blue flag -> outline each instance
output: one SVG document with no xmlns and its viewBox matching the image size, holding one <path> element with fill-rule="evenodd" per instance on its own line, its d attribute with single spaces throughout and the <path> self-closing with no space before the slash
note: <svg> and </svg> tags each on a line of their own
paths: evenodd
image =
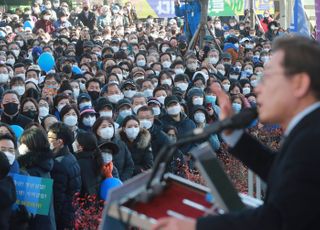
<svg viewBox="0 0 320 230">
<path fill-rule="evenodd" d="M 294 5 L 293 11 L 291 24 L 290 27 L 290 32 L 299 34 L 300 35 L 306 36 L 310 37 L 309 23 L 307 19 L 303 5 L 301 0 L 295 0 Z"/>
</svg>

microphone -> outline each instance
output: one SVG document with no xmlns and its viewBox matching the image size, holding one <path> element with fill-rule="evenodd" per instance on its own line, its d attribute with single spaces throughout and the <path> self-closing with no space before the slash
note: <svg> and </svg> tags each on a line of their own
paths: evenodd
<svg viewBox="0 0 320 230">
<path fill-rule="evenodd" d="M 206 127 L 202 128 L 197 128 L 190 132 L 190 133 L 180 137 L 179 140 L 184 141 L 182 140 L 189 139 L 188 141 L 192 141 L 197 140 L 208 137 L 209 135 L 214 134 L 220 132 L 225 129 L 242 129 L 248 127 L 252 122 L 252 121 L 258 117 L 258 113 L 256 108 L 247 108 L 232 116 L 221 121 L 214 122 L 214 123 Z M 190 140 L 190 137 L 194 137 L 195 138 Z"/>
</svg>

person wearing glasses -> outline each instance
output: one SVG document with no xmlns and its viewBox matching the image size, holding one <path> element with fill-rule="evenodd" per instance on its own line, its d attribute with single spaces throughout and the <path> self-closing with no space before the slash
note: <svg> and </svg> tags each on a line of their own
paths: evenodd
<svg viewBox="0 0 320 230">
<path fill-rule="evenodd" d="M 81 180 L 80 167 L 74 155 L 70 151 L 68 147 L 72 144 L 74 139 L 73 134 L 69 127 L 65 123 L 57 122 L 50 126 L 48 133 L 48 140 L 50 145 L 50 149 L 53 151 L 54 159 L 54 165 L 52 170 L 51 175 L 54 181 L 53 185 L 54 197 L 54 205 L 56 221 L 57 225 L 57 229 L 68 229 L 73 227 L 74 221 L 74 210 L 72 204 L 73 198 L 76 193 L 80 192 L 81 186 Z"/>
</svg>

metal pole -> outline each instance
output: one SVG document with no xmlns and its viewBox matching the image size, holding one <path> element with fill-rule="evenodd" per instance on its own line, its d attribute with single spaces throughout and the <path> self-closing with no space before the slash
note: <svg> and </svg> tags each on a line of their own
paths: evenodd
<svg viewBox="0 0 320 230">
<path fill-rule="evenodd" d="M 285 0 L 281 0 L 279 1 L 280 5 L 279 7 L 280 9 L 280 23 L 281 27 L 286 29 L 288 27 L 286 17 L 287 5 L 288 5 L 286 1 Z"/>
<path fill-rule="evenodd" d="M 253 172 L 249 169 L 248 170 L 248 195 L 252 197 L 254 197 L 254 176 Z"/>
<path fill-rule="evenodd" d="M 316 38 L 319 42 L 320 40 L 320 4 L 319 0 L 315 0 L 315 7 L 316 23 Z"/>
<path fill-rule="evenodd" d="M 200 22 L 201 26 L 200 31 L 200 35 L 199 39 L 200 43 L 200 50 L 203 46 L 203 41 L 206 34 L 206 31 L 205 26 L 207 23 L 208 7 L 208 0 L 200 0 L 201 8 L 201 17 Z"/>
<path fill-rule="evenodd" d="M 251 29 L 255 29 L 255 23 L 254 8 L 254 0 L 249 0 L 250 14 L 250 25 Z"/>
</svg>

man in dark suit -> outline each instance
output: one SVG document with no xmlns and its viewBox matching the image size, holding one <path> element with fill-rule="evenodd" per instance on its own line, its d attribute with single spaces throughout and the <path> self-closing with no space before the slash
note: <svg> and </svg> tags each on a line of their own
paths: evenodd
<svg viewBox="0 0 320 230">
<path fill-rule="evenodd" d="M 89 10 L 89 3 L 88 1 L 84 1 L 83 4 L 83 9 L 79 15 L 78 14 L 78 18 L 82 24 L 82 25 L 87 27 L 91 30 L 93 30 L 95 26 L 96 21 L 96 17 L 94 13 L 93 12 Z"/>
<path fill-rule="evenodd" d="M 266 64 L 263 81 L 256 88 L 259 116 L 260 122 L 267 123 L 280 124 L 285 130 L 283 143 L 278 153 L 272 151 L 241 130 L 228 130 L 223 133 L 225 141 L 231 146 L 231 153 L 237 157 L 263 179 L 268 185 L 266 197 L 263 205 L 255 209 L 249 209 L 236 213 L 229 213 L 224 215 L 204 217 L 197 220 L 166 218 L 160 220 L 154 229 L 181 229 L 185 230 L 192 229 L 233 229 L 245 230 L 256 229 L 261 230 L 320 229 L 319 215 L 320 211 L 320 144 L 319 140 L 320 132 L 320 67 L 319 63 L 320 55 L 320 44 L 307 38 L 299 37 L 290 38 L 281 38 L 276 41 L 273 48 L 273 58 Z M 217 90 L 219 102 L 221 109 L 221 119 L 231 116 L 232 111 L 229 99 L 221 90 Z"/>
</svg>

